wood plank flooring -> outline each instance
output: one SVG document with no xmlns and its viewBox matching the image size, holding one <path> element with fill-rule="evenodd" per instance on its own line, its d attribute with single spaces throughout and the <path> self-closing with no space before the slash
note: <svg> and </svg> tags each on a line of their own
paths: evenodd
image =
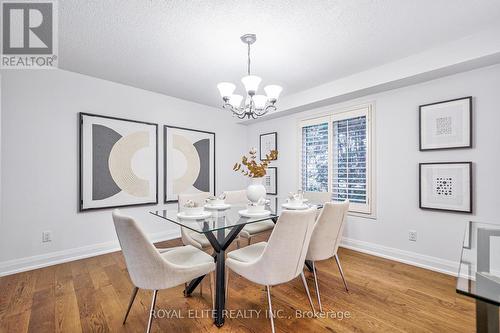
<svg viewBox="0 0 500 333">
<path fill-rule="evenodd" d="M 471 300 L 455 293 L 455 279 L 449 276 L 345 249 L 341 249 L 339 255 L 350 289 L 349 294 L 345 291 L 334 260 L 317 263 L 320 288 L 325 316 L 321 318 L 307 318 L 310 314 L 307 298 L 300 279 L 272 288 L 273 307 L 279 318 L 274 319 L 278 332 L 475 332 L 475 306 Z M 152 292 L 140 290 L 126 324 L 121 323 L 128 303 L 132 287 L 121 252 L 108 254 L 0 278 L 0 333 L 36 332 L 141 332 L 145 330 Z M 191 297 L 183 297 L 182 286 L 158 292 L 157 309 L 158 318 L 154 320 L 153 332 L 270 332 L 269 320 L 266 316 L 267 303 L 265 289 L 232 273 L 230 276 L 228 310 L 233 310 L 224 327 L 219 329 L 214 326 L 210 317 L 211 300 L 209 289 L 209 279 L 205 279 L 202 296 L 197 289 Z M 318 308 L 312 273 L 305 272 L 316 309 Z M 180 245 L 180 240 L 173 240 L 156 245 L 163 247 Z"/>
</svg>

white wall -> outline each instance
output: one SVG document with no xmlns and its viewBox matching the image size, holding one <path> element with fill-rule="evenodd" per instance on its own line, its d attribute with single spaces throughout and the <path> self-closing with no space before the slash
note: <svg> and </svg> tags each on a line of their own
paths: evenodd
<svg viewBox="0 0 500 333">
<path fill-rule="evenodd" d="M 216 179 L 218 191 L 245 187 L 245 179 L 231 171 L 232 165 L 246 149 L 245 127 L 234 123 L 233 119 L 225 111 L 114 83 L 62 70 L 34 70 L 30 71 L 2 71 L 1 176 L 2 184 L 0 238 L 0 275 L 30 267 L 111 250 L 117 247 L 116 237 L 111 219 L 111 210 L 78 213 L 78 111 L 159 123 L 159 205 L 123 209 L 138 218 L 154 240 L 178 236 L 178 227 L 153 217 L 147 212 L 163 205 L 163 152 L 161 148 L 164 124 L 180 126 L 216 132 Z M 51 243 L 41 243 L 41 233 L 46 230 L 51 231 L 53 238 Z"/>
<path fill-rule="evenodd" d="M 279 195 L 296 190 L 298 186 L 297 135 L 297 120 L 328 110 L 336 110 L 369 102 L 375 102 L 376 188 L 376 220 L 354 217 L 349 218 L 344 240 L 346 246 L 449 273 L 456 273 L 465 222 L 471 220 L 485 222 L 500 223 L 498 212 L 500 205 L 498 167 L 500 163 L 500 93 L 500 64 L 382 93 L 319 109 L 308 111 L 250 125 L 247 133 L 249 145 L 258 146 L 259 133 L 278 131 L 279 160 L 275 164 L 278 168 Z M 474 215 L 426 211 L 418 208 L 418 162 L 474 161 Z M 474 148 L 446 151 L 418 152 L 418 105 L 461 97 L 474 96 Z M 409 229 L 418 231 L 418 242 L 407 241 Z"/>
</svg>

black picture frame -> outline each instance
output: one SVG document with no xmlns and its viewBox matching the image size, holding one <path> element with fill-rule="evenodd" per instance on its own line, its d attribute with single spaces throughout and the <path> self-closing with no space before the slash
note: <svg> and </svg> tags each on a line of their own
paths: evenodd
<svg viewBox="0 0 500 333">
<path fill-rule="evenodd" d="M 274 136 L 275 151 L 276 150 L 278 150 L 278 141 L 277 136 L 278 136 L 277 132 L 270 132 L 268 133 L 260 134 L 259 139 L 259 158 L 262 162 L 266 157 L 266 154 L 270 152 L 263 152 L 262 149 L 262 138 L 269 135 Z"/>
<path fill-rule="evenodd" d="M 419 107 L 419 150 L 422 151 L 451 150 L 452 149 L 463 149 L 472 148 L 473 144 L 473 103 L 472 96 L 464 97 L 453 99 L 432 103 L 421 105 Z M 469 118 L 468 116 L 469 124 L 469 139 L 468 137 L 469 144 L 462 146 L 445 147 L 437 148 L 422 148 L 422 110 L 423 108 L 435 105 L 448 103 L 457 101 L 462 100 L 469 100 Z"/>
<path fill-rule="evenodd" d="M 158 205 L 158 141 L 158 124 L 154 123 L 117 117 L 82 112 L 78 112 L 78 146 L 79 144 L 78 153 L 79 154 L 78 161 L 78 169 L 79 179 L 78 184 L 79 188 L 78 201 L 78 211 L 81 212 L 91 211 L 123 207 L 132 207 L 137 206 Z M 148 202 L 144 203 L 132 204 L 117 205 L 98 207 L 84 208 L 83 195 L 83 155 L 82 157 L 83 149 L 83 118 L 86 116 L 95 117 L 143 124 L 148 125 L 155 126 L 156 140 L 155 158 L 156 174 L 155 182 L 156 188 L 155 201 Z"/>
<path fill-rule="evenodd" d="M 270 169 L 274 169 L 275 171 L 275 183 L 274 181 L 275 192 L 267 192 L 267 188 L 266 190 L 266 194 L 271 195 L 277 195 L 278 193 L 278 171 L 277 167 L 268 167 L 268 172 Z"/>
<path fill-rule="evenodd" d="M 419 208 L 424 210 L 439 211 L 453 212 L 458 213 L 463 213 L 472 214 L 473 210 L 473 171 L 472 173 L 473 164 L 470 160 L 465 162 L 433 162 L 419 163 Z M 470 200 L 468 209 L 464 210 L 444 209 L 432 207 L 426 207 L 422 205 L 422 166 L 427 165 L 451 165 L 454 164 L 463 164 L 468 165 L 469 170 L 468 174 L 469 178 L 469 196 Z"/>
<path fill-rule="evenodd" d="M 214 184 L 213 195 L 216 196 L 216 155 L 216 133 L 208 131 L 189 128 L 167 125 L 163 125 L 163 139 L 164 137 L 163 147 L 164 177 L 164 203 L 168 204 L 169 203 L 177 203 L 179 200 L 168 200 L 167 197 L 167 128 L 177 129 L 190 131 L 202 133 L 209 134 L 213 135 L 214 145 L 214 155 L 213 176 Z"/>
</svg>

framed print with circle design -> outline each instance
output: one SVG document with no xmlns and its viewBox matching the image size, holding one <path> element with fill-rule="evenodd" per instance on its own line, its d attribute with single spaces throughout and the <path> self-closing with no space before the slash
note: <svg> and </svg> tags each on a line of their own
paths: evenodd
<svg viewBox="0 0 500 333">
<path fill-rule="evenodd" d="M 452 100 L 423 105 L 419 106 L 419 147 L 420 151 L 447 149 L 472 148 L 472 96 Z"/>
<path fill-rule="evenodd" d="M 438 163 L 419 163 L 419 204 L 420 208 L 425 209 L 472 213 L 472 204 L 473 200 L 472 195 L 472 162 L 442 162 Z"/>
<path fill-rule="evenodd" d="M 80 175 L 79 179 L 80 195 L 79 205 L 81 211 L 96 209 L 151 204 L 157 204 L 158 156 L 158 145 L 157 140 L 158 124 L 85 113 L 79 113 L 80 129 Z"/>
<path fill-rule="evenodd" d="M 204 131 L 171 126 L 164 126 L 164 161 L 165 203 L 174 202 L 178 201 L 178 194 L 209 192 L 215 195 L 215 133 Z"/>
</svg>

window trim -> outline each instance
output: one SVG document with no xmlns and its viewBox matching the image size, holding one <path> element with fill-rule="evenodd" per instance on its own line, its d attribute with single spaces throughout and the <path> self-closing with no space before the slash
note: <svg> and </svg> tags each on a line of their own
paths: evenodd
<svg viewBox="0 0 500 333">
<path fill-rule="evenodd" d="M 329 135 L 328 146 L 328 191 L 332 193 L 333 181 L 333 164 L 331 160 L 333 151 L 333 122 L 359 116 L 367 116 L 367 177 L 367 204 L 351 204 L 349 211 L 350 215 L 359 216 L 367 218 L 375 218 L 375 201 L 375 156 L 375 128 L 374 113 L 375 107 L 374 103 L 366 103 L 358 105 L 344 108 L 330 109 L 314 115 L 298 119 L 297 124 L 297 141 L 298 147 L 297 151 L 298 173 L 297 178 L 298 184 L 298 188 L 302 188 L 302 128 L 306 126 L 315 125 L 327 122 Z"/>
</svg>

